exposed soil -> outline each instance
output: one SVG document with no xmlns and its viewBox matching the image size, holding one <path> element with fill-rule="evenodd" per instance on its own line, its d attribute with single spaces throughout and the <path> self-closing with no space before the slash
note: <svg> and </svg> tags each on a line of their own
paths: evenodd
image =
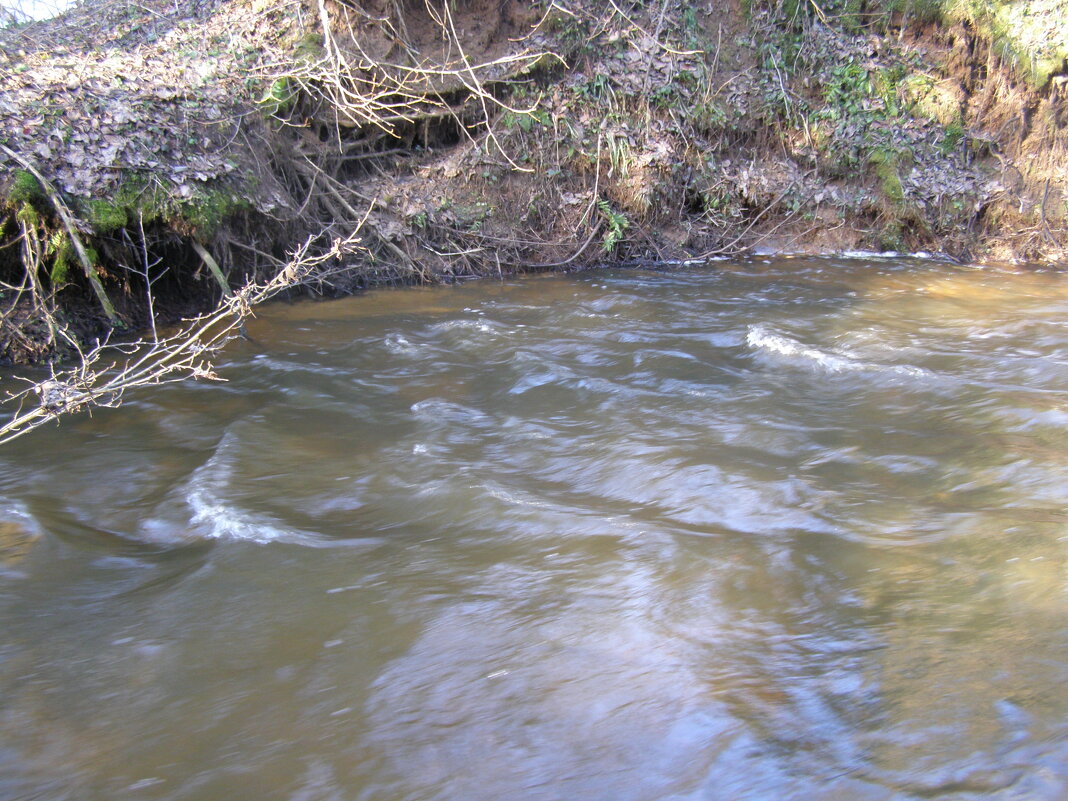
<svg viewBox="0 0 1068 801">
<path fill-rule="evenodd" d="M 85 340 L 111 327 L 72 251 L 56 205 L 68 205 L 118 319 L 135 329 L 155 319 L 172 318 L 211 303 L 223 290 L 204 250 L 231 286 L 272 271 L 288 247 L 312 234 L 324 245 L 362 223 L 365 248 L 325 274 L 312 290 L 339 294 L 376 282 L 428 281 L 536 269 L 703 258 L 757 248 L 770 251 L 927 250 L 963 260 L 1065 261 L 1068 243 L 1068 69 L 1057 67 L 1058 50 L 1043 46 L 1040 81 L 980 18 L 901 16 L 890 3 L 806 5 L 793 2 L 520 2 L 516 0 L 313 0 L 292 2 L 220 0 L 90 0 L 56 20 L 0 30 L 0 141 L 17 159 L 0 152 L 0 279 L 5 282 L 0 358 L 24 362 L 46 357 L 61 345 L 39 310 L 46 307 Z M 1068 3 L 1035 0 L 1029 37 L 1058 36 Z"/>
</svg>

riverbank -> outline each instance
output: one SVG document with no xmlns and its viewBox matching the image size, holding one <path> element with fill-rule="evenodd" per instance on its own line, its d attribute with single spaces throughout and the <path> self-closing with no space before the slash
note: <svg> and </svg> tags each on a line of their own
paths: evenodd
<svg viewBox="0 0 1068 801">
<path fill-rule="evenodd" d="M 734 254 L 753 249 L 811 253 L 857 250 L 936 251 L 957 259 L 1064 263 L 1068 241 L 1068 44 L 1068 8 L 1063 0 L 1021 3 L 855 2 L 558 3 L 469 0 L 448 4 L 378 0 L 321 3 L 213 0 L 130 3 L 86 2 L 58 19 L 0 31 L 0 68 L 9 76 L 0 92 L 3 317 L 0 358 L 18 362 L 41 360 L 62 349 L 65 335 L 86 342 L 113 329 L 138 330 L 210 307 L 225 291 L 277 271 L 288 249 L 310 237 L 323 249 L 360 227 L 361 239 L 299 290 L 338 295 L 372 284 L 450 280 L 468 276 Z"/>
</svg>

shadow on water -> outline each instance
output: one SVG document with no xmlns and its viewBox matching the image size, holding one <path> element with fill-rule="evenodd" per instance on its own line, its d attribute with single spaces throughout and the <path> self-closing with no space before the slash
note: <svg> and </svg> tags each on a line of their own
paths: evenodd
<svg viewBox="0 0 1068 801">
<path fill-rule="evenodd" d="M 0 798 L 587 799 L 1061 799 L 1068 790 L 1067 515 L 1068 285 L 1060 274 L 981 271 L 925 263 L 794 260 L 667 272 L 619 271 L 369 295 L 340 302 L 269 307 L 225 356 L 226 385 L 175 385 L 16 442 L 0 463 L 0 510 L 10 530 L 0 549 Z"/>
</svg>

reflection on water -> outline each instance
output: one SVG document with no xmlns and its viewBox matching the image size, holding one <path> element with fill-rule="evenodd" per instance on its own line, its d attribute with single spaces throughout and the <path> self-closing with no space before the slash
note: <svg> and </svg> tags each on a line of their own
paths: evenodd
<svg viewBox="0 0 1068 801">
<path fill-rule="evenodd" d="M 1068 282 L 1060 274 L 962 270 L 928 264 L 787 261 L 668 273 L 616 272 L 377 294 L 342 302 L 271 307 L 250 328 L 252 340 L 227 351 L 224 386 L 171 386 L 16 442 L 0 455 L 0 795 L 6 799 L 576 799 L 1061 799 L 1068 796 L 1068 514 Z"/>
</svg>

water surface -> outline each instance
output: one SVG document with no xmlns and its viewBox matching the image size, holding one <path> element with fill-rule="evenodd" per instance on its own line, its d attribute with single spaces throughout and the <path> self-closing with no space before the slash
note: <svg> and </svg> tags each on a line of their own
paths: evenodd
<svg viewBox="0 0 1068 801">
<path fill-rule="evenodd" d="M 668 272 L 609 272 L 370 294 L 344 301 L 266 308 L 219 365 L 229 383 L 146 389 L 121 410 L 101 410 L 21 439 L 0 452 L 0 799 L 568 800 L 1064 799 L 1068 794 L 1068 279 L 1062 274 L 966 269 L 928 263 L 794 260 Z"/>
</svg>

